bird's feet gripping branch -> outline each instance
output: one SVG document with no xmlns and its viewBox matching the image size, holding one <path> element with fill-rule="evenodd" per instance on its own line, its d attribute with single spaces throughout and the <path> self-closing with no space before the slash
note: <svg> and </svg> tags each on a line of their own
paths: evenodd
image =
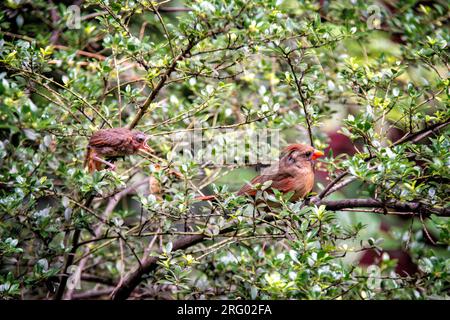
<svg viewBox="0 0 450 320">
<path fill-rule="evenodd" d="M 125 156 L 135 154 L 141 151 L 147 154 L 155 152 L 147 144 L 148 136 L 139 131 L 135 131 L 125 128 L 112 128 L 99 130 L 93 133 L 88 144 L 84 165 L 91 173 L 97 170 L 101 170 L 102 164 L 106 165 L 111 170 L 115 170 L 116 166 L 104 158 L 116 158 Z"/>
</svg>

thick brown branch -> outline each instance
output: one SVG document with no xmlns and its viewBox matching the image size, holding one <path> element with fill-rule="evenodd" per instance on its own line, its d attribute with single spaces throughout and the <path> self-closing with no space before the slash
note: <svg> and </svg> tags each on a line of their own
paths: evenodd
<svg viewBox="0 0 450 320">
<path fill-rule="evenodd" d="M 97 283 L 110 286 L 115 286 L 117 285 L 112 279 L 100 277 L 95 275 L 89 274 L 84 274 L 80 276 L 82 281 Z"/>
<path fill-rule="evenodd" d="M 326 205 L 327 210 L 336 211 L 347 208 L 376 208 L 385 209 L 377 212 L 383 214 L 387 209 L 393 209 L 400 214 L 400 213 L 405 212 L 410 214 L 419 216 L 422 214 L 425 216 L 429 216 L 431 214 L 436 214 L 440 216 L 450 216 L 450 208 L 444 208 L 430 207 L 418 202 L 413 202 L 389 201 L 383 202 L 379 200 L 375 199 L 367 198 L 369 199 L 347 199 L 334 201 L 328 200 L 323 200 L 316 205 Z"/>
<path fill-rule="evenodd" d="M 157 268 L 158 257 L 151 257 L 142 261 L 142 266 L 140 266 L 126 276 L 123 280 L 122 284 L 113 291 L 111 296 L 113 300 L 120 300 L 127 299 L 132 292 L 139 284 L 142 280 L 143 275 L 147 274 L 151 272 Z M 192 246 L 204 240 L 205 235 L 195 235 L 193 236 L 183 237 L 174 242 L 172 251 L 178 250 L 182 250 Z"/>
<path fill-rule="evenodd" d="M 100 297 L 109 295 L 111 293 L 112 289 L 113 288 L 107 288 L 105 289 L 95 289 L 88 291 L 80 293 L 74 294 L 73 296 L 73 300 L 80 300 L 87 299 L 91 300 L 96 298 L 97 299 Z"/>
<path fill-rule="evenodd" d="M 79 241 L 81 233 L 81 229 L 77 228 L 74 232 L 72 238 L 72 242 L 70 252 L 66 255 L 65 260 L 61 274 L 60 283 L 56 292 L 53 298 L 55 300 L 61 300 L 64 294 L 66 288 L 67 282 L 69 276 L 67 273 L 68 269 L 73 263 L 75 256 L 77 250 L 79 246 Z M 94 197 L 93 195 L 90 195 L 86 201 L 84 206 L 89 207 L 92 203 Z M 67 236 L 70 231 L 66 231 Z"/>
<path fill-rule="evenodd" d="M 59 285 L 54 297 L 52 298 L 55 300 L 61 300 L 64 294 L 66 288 L 67 282 L 69 276 L 67 273 L 68 269 L 72 264 L 73 263 L 77 248 L 78 248 L 78 244 L 81 232 L 81 229 L 75 229 L 74 233 L 73 233 L 71 249 L 69 253 L 67 254 L 63 268 Z"/>
</svg>

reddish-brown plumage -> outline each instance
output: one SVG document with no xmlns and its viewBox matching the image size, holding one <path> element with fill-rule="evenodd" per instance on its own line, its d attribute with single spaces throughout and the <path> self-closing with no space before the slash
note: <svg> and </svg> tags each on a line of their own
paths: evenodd
<svg viewBox="0 0 450 320">
<path fill-rule="evenodd" d="M 324 156 L 322 152 L 316 150 L 310 146 L 302 144 L 293 144 L 285 148 L 282 152 L 279 161 L 263 171 L 263 172 L 241 188 L 236 194 L 243 195 L 255 196 L 257 191 L 254 186 L 259 183 L 262 184 L 267 181 L 272 181 L 271 186 L 266 190 L 276 189 L 284 193 L 295 191 L 290 201 L 295 201 L 306 196 L 312 189 L 314 184 L 314 178 L 313 161 L 319 157 Z M 216 196 L 204 196 L 196 199 L 203 200 L 211 200 Z"/>
<path fill-rule="evenodd" d="M 144 133 L 137 131 L 132 131 L 126 128 L 112 128 L 110 129 L 104 129 L 96 131 L 90 138 L 87 148 L 87 152 L 85 160 L 85 166 L 88 166 L 89 171 L 92 172 L 96 170 L 100 170 L 102 163 L 108 165 L 113 171 L 116 167 L 111 163 L 101 158 L 112 158 L 135 154 L 140 150 L 146 150 L 150 152 L 154 151 L 147 145 L 147 137 Z"/>
</svg>

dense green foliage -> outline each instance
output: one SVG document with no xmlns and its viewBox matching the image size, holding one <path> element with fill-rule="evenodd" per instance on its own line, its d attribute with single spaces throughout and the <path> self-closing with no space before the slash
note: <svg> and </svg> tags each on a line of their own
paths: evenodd
<svg viewBox="0 0 450 320">
<path fill-rule="evenodd" d="M 0 7 L 0 298 L 84 298 L 112 297 L 209 299 L 216 298 L 275 299 L 415 299 L 448 298 L 450 264 L 448 249 L 450 244 L 449 195 L 450 168 L 449 105 L 449 2 L 402 0 L 386 3 L 382 1 L 206 0 L 158 4 L 145 0 L 84 0 L 79 28 L 73 28 L 74 9 L 69 1 L 4 1 Z M 266 193 L 268 185 L 262 186 L 257 198 L 281 203 L 277 209 L 232 193 L 256 173 L 240 165 L 216 166 L 198 162 L 187 153 L 175 155 L 173 134 L 189 134 L 194 126 L 201 125 L 213 148 L 222 148 L 221 130 L 279 130 L 283 145 L 294 142 L 310 143 L 322 150 L 333 142 L 328 133 L 337 131 L 348 137 L 347 154 L 330 152 L 317 166 L 330 177 L 318 182 L 312 200 L 288 202 L 289 195 Z M 150 143 L 159 159 L 135 155 L 117 162 L 117 171 L 102 170 L 91 174 L 82 167 L 88 138 L 96 129 L 130 125 L 151 135 Z M 390 250 L 402 251 L 418 269 L 410 274 L 398 271 L 399 260 L 389 255 Z M 199 207 L 194 198 L 200 191 L 220 193 L 219 204 Z M 370 250 L 379 258 L 368 267 L 358 263 L 360 255 Z M 375 200 L 375 204 L 344 202 L 349 199 Z M 70 273 L 68 285 L 59 283 Z M 331 192 L 322 192 L 330 182 Z"/>
</svg>

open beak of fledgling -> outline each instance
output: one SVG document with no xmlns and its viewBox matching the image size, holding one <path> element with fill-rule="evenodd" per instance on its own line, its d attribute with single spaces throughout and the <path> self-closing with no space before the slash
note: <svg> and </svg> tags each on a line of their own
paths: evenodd
<svg viewBox="0 0 450 320">
<path fill-rule="evenodd" d="M 141 150 L 143 150 L 149 153 L 154 153 L 155 151 L 149 146 L 148 145 L 147 140 L 148 142 L 148 138 L 142 143 L 142 146 Z"/>
<path fill-rule="evenodd" d="M 314 160 L 318 159 L 320 157 L 324 156 L 324 153 L 323 152 L 318 150 L 314 150 L 313 155 L 312 153 L 311 159 Z"/>
</svg>

